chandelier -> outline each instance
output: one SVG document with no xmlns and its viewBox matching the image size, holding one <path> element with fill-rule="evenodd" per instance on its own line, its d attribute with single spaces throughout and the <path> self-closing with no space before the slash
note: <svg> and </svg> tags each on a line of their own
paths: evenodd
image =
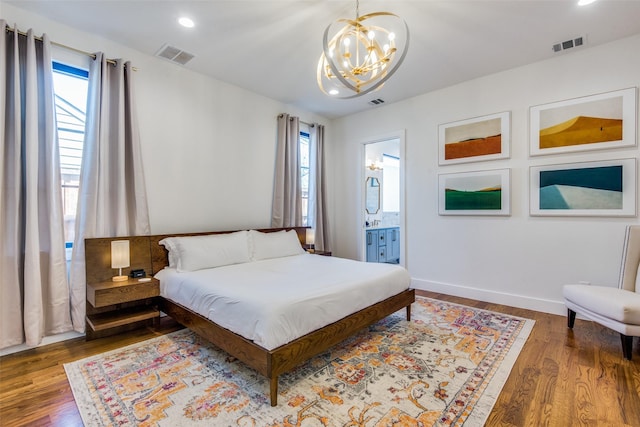
<svg viewBox="0 0 640 427">
<path fill-rule="evenodd" d="M 399 67 L 405 58 L 409 44 L 409 30 L 405 21 L 393 13 L 387 12 L 376 12 L 359 16 L 359 0 L 356 0 L 356 20 L 340 19 L 326 27 L 323 38 L 323 52 L 318 63 L 317 79 L 320 89 L 326 94 L 345 99 L 358 97 L 379 89 Z M 335 32 L 330 40 L 329 34 Z M 342 24 L 342 28 L 335 28 Z"/>
</svg>

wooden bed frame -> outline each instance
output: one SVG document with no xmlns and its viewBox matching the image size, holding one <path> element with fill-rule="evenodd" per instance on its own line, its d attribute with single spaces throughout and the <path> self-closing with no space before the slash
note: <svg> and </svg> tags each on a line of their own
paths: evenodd
<svg viewBox="0 0 640 427">
<path fill-rule="evenodd" d="M 291 370 L 305 361 L 337 344 L 363 328 L 372 324 L 405 307 L 407 320 L 411 318 L 411 305 L 415 300 L 415 290 L 409 289 L 394 296 L 365 308 L 342 319 L 272 350 L 268 350 L 196 313 L 185 307 L 162 297 L 159 298 L 160 310 L 220 348 L 266 377 L 270 380 L 270 406 L 277 406 L 278 375 Z M 233 231 L 219 232 L 180 234 L 148 236 L 152 275 L 168 265 L 168 254 L 165 248 L 157 243 L 165 237 L 229 233 Z M 306 227 L 292 227 L 296 231 L 302 244 L 305 244 Z M 282 230 L 283 229 L 261 229 L 264 233 Z M 113 238 L 99 240 L 117 240 Z"/>
<path fill-rule="evenodd" d="M 270 380 L 270 398 L 271 406 L 277 406 L 278 375 L 291 370 L 305 361 L 337 344 L 363 328 L 372 324 L 405 307 L 408 321 L 409 320 L 411 304 L 415 301 L 415 290 L 409 289 L 378 303 L 361 310 L 338 321 L 301 337 L 293 341 L 272 350 L 268 350 L 218 325 L 206 318 L 180 305 L 161 297 L 160 310 L 220 348 L 243 362 Z"/>
</svg>

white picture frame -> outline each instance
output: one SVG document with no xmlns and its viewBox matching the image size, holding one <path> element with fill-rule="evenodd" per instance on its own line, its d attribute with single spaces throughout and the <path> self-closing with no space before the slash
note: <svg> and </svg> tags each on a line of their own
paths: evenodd
<svg viewBox="0 0 640 427">
<path fill-rule="evenodd" d="M 558 164 L 530 167 L 530 215 L 535 216 L 621 216 L 632 217 L 637 215 L 636 202 L 636 174 L 636 158 L 625 159 Z"/>
<path fill-rule="evenodd" d="M 439 165 L 445 165 L 510 158 L 510 111 L 503 112 L 452 122 L 439 125 Z"/>
<path fill-rule="evenodd" d="M 492 216 L 507 216 L 511 215 L 510 202 L 510 169 L 501 169 L 453 173 L 438 174 L 439 215 L 469 215 Z"/>
<path fill-rule="evenodd" d="M 535 156 L 636 146 L 637 117 L 636 108 L 637 88 L 630 88 L 530 107 L 530 156 Z"/>
</svg>

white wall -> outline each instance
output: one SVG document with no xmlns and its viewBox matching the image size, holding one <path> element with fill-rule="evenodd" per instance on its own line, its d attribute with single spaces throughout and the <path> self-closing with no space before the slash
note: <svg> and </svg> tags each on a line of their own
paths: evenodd
<svg viewBox="0 0 640 427">
<path fill-rule="evenodd" d="M 268 227 L 270 223 L 272 190 L 275 160 L 276 116 L 284 111 L 299 116 L 304 121 L 326 124 L 326 119 L 191 71 L 187 69 L 151 55 L 139 52 L 88 33 L 84 33 L 7 4 L 3 4 L 0 16 L 23 31 L 32 27 L 36 36 L 46 32 L 52 41 L 89 52 L 102 51 L 110 58 L 123 58 L 131 61 L 138 70 L 135 75 L 138 112 L 150 213 L 151 230 L 153 234 L 253 227 Z M 64 52 L 65 60 L 74 61 L 74 55 L 81 61 L 86 61 L 86 56 Z"/>
<path fill-rule="evenodd" d="M 362 143 L 377 136 L 402 129 L 406 129 L 406 261 L 415 287 L 490 301 L 564 314 L 561 291 L 564 283 L 587 281 L 596 284 L 617 285 L 625 225 L 638 222 L 638 218 L 587 217 L 589 218 L 529 217 L 529 166 L 547 164 L 638 157 L 637 147 L 578 154 L 528 157 L 528 113 L 531 106 L 640 85 L 640 39 L 639 35 L 621 41 L 564 54 L 546 61 L 481 78 L 441 90 L 333 121 L 334 167 L 336 171 L 334 191 L 335 217 L 333 226 L 337 239 L 333 252 L 339 256 L 358 258 L 361 233 L 359 208 L 361 199 L 353 196 L 361 191 L 359 160 Z M 468 217 L 438 216 L 437 179 L 439 173 L 492 169 L 511 168 L 511 217 Z M 510 159 L 460 165 L 438 166 L 437 130 L 439 124 L 511 110 L 512 139 Z"/>
</svg>

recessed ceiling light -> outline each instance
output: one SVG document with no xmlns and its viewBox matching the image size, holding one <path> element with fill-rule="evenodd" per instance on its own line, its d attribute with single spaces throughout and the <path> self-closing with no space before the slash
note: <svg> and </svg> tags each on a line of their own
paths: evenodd
<svg viewBox="0 0 640 427">
<path fill-rule="evenodd" d="M 584 6 L 592 3 L 596 1 L 597 0 L 579 0 L 578 3 L 579 6 Z"/>
<path fill-rule="evenodd" d="M 339 93 L 340 92 L 336 89 L 333 89 L 329 91 L 329 94 L 332 95 L 338 95 Z"/>
<path fill-rule="evenodd" d="M 187 28 L 192 28 L 195 26 L 194 21 L 187 17 L 180 17 L 178 20 L 179 24 Z"/>
</svg>

